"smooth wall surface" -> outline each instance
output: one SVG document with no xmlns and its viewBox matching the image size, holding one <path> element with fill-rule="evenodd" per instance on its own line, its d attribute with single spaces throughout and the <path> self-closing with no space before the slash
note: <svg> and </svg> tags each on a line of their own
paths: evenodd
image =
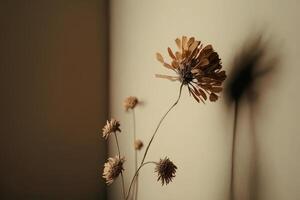
<svg viewBox="0 0 300 200">
<path fill-rule="evenodd" d="M 105 199 L 106 194 L 103 182 L 100 177 L 101 173 L 100 169 L 105 157 L 105 145 L 99 136 L 99 131 L 106 118 L 107 112 L 107 9 L 107 1 L 97 0 L 76 0 L 26 1 L 14 1 L 0 1 L 0 63 L 1 67 L 0 78 L 1 97 L 0 144 L 0 199 L 4 200 L 13 199 L 64 199 Z"/>
<path fill-rule="evenodd" d="M 300 149 L 299 106 L 300 96 L 298 92 L 299 57 L 300 31 L 298 23 L 300 3 L 296 0 L 281 1 L 277 0 L 228 0 L 205 1 L 191 0 L 186 1 L 174 0 L 113 0 L 111 4 L 111 32 L 110 105 L 111 115 L 121 121 L 123 131 L 119 135 L 121 142 L 121 149 L 127 157 L 125 174 L 127 188 L 133 173 L 132 123 L 132 114 L 123 112 L 122 103 L 123 99 L 131 94 L 143 100 L 143 105 L 136 109 L 138 138 L 148 142 L 161 116 L 176 99 L 180 84 L 155 78 L 154 74 L 159 73 L 172 75 L 172 71 L 166 69 L 154 58 L 157 50 L 167 57 L 167 47 L 175 48 L 174 39 L 183 35 L 194 36 L 205 43 L 211 43 L 220 54 L 225 69 L 230 71 L 233 56 L 250 34 L 263 29 L 268 37 L 275 41 L 274 50 L 279 50 L 282 55 L 279 73 L 268 86 L 268 90 L 264 91 L 263 97 L 255 118 L 257 133 L 257 156 L 258 160 L 255 195 L 253 199 L 272 200 L 296 200 L 300 198 L 299 188 L 300 184 L 300 162 L 298 154 Z M 226 108 L 223 96 L 217 103 L 198 104 L 188 94 L 186 87 L 180 102 L 164 122 L 149 152 L 147 160 L 155 160 L 167 156 L 178 165 L 178 173 L 173 183 L 163 187 L 157 182 L 153 167 L 149 165 L 143 169 L 141 174 L 139 200 L 159 199 L 164 200 L 201 199 L 220 200 L 227 199 L 229 190 L 230 153 L 232 133 L 233 113 Z M 247 158 L 251 149 L 249 134 L 249 120 L 247 107 L 241 111 L 238 138 L 237 195 L 238 199 L 248 199 L 249 164 Z M 109 188 L 110 200 L 121 199 L 120 179 Z M 116 154 L 115 144 L 111 140 L 110 155 Z"/>
</svg>

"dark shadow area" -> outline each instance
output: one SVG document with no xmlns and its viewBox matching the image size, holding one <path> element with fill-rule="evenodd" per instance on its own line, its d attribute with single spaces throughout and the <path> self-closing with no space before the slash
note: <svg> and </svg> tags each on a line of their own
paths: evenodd
<svg viewBox="0 0 300 200">
<path fill-rule="evenodd" d="M 0 127 L 0 200 L 19 199 L 63 199 L 106 199 L 105 183 L 101 178 L 102 163 L 106 160 L 106 145 L 100 138 L 101 127 L 105 122 L 108 112 L 108 0 L 65 0 L 37 1 L 5 0 L 0 2 L 0 67 L 1 108 Z"/>
<path fill-rule="evenodd" d="M 236 153 L 242 149 L 235 149 L 235 147 L 239 141 L 236 138 L 240 131 L 236 131 L 236 127 L 239 122 L 237 115 L 238 111 L 245 110 L 241 107 L 248 107 L 249 111 L 249 115 L 250 139 L 248 142 L 250 143 L 250 152 L 249 162 L 251 166 L 249 166 L 250 172 L 247 183 L 249 187 L 249 196 L 245 199 L 259 200 L 260 176 L 260 172 L 259 168 L 260 164 L 260 151 L 259 142 L 257 141 L 256 118 L 256 110 L 259 106 L 259 103 L 262 98 L 264 92 L 278 71 L 278 68 L 280 60 L 279 53 L 272 49 L 272 39 L 270 38 L 266 39 L 265 35 L 261 32 L 252 35 L 246 39 L 246 41 L 238 51 L 233 59 L 232 66 L 232 70 L 229 74 L 229 77 L 225 89 L 225 93 L 228 107 L 230 108 L 235 107 L 234 133 L 233 136 L 232 171 L 232 182 L 230 199 L 236 199 L 238 191 L 235 190 L 235 181 L 237 178 L 235 175 L 236 171 L 235 166 L 240 162 L 236 158 Z"/>
</svg>

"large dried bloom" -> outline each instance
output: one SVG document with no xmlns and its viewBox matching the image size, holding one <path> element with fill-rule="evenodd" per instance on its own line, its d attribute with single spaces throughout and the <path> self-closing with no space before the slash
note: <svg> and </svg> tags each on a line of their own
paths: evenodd
<svg viewBox="0 0 300 200">
<path fill-rule="evenodd" d="M 120 174 L 124 169 L 123 166 L 124 161 L 125 163 L 125 158 L 123 157 L 116 156 L 113 158 L 108 158 L 107 162 L 104 165 L 103 176 L 102 176 L 106 181 L 106 182 L 109 186 Z"/>
<path fill-rule="evenodd" d="M 137 98 L 138 97 L 130 96 L 128 97 L 124 100 L 124 107 L 127 112 L 129 109 L 134 109 L 135 107 L 139 102 Z"/>
<path fill-rule="evenodd" d="M 142 141 L 138 139 L 134 141 L 134 146 L 135 150 L 141 150 L 144 145 Z"/>
<path fill-rule="evenodd" d="M 167 184 L 172 181 L 172 180 L 175 176 L 175 175 L 177 168 L 173 163 L 173 162 L 168 159 L 170 158 L 165 157 L 164 159 L 160 159 L 160 160 L 157 164 L 154 171 L 158 173 L 158 177 L 157 181 L 160 181 L 161 179 L 162 185 Z"/>
<path fill-rule="evenodd" d="M 119 121 L 116 120 L 112 118 L 110 121 L 108 119 L 106 125 L 104 126 L 102 130 L 103 136 L 106 140 L 110 135 L 110 134 L 118 131 L 121 132 L 120 125 Z"/>
<path fill-rule="evenodd" d="M 204 101 L 208 99 L 208 95 L 210 101 L 216 101 L 218 97 L 217 93 L 220 93 L 222 90 L 222 83 L 226 78 L 226 74 L 224 70 L 222 70 L 221 60 L 219 57 L 218 53 L 214 51 L 212 45 L 203 46 L 201 42 L 196 40 L 192 37 L 188 39 L 186 36 L 183 36 L 181 40 L 178 37 L 175 41 L 179 49 L 180 50 L 173 53 L 171 49 L 168 46 L 168 51 L 169 55 L 172 59 L 171 64 L 166 63 L 160 53 L 156 53 L 157 60 L 163 64 L 163 66 L 176 72 L 177 76 L 160 75 L 159 73 L 156 77 L 163 78 L 173 81 L 180 81 L 182 84 L 187 86 L 190 94 L 194 97 L 197 102 Z"/>
</svg>

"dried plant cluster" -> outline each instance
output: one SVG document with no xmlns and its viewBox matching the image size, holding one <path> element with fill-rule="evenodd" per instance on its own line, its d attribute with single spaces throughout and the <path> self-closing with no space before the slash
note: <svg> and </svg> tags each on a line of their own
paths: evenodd
<svg viewBox="0 0 300 200">
<path fill-rule="evenodd" d="M 141 151 L 145 144 L 140 140 L 136 138 L 135 123 L 135 109 L 140 103 L 137 97 L 131 96 L 127 97 L 124 101 L 123 104 L 125 111 L 131 112 L 133 117 L 133 145 L 135 153 L 135 172 L 128 188 L 125 187 L 123 173 L 124 169 L 123 166 L 125 159 L 121 154 L 120 148 L 118 142 L 118 137 L 117 132 L 121 132 L 119 121 L 112 119 L 108 121 L 102 130 L 102 135 L 106 140 L 113 134 L 115 137 L 115 141 L 118 151 L 118 155 L 113 158 L 108 158 L 108 161 L 104 164 L 103 177 L 108 185 L 121 175 L 122 182 L 123 198 L 125 200 L 131 199 L 136 200 L 138 199 L 138 179 L 141 168 L 148 164 L 155 164 L 154 171 L 157 175 L 157 181 L 160 181 L 162 185 L 167 185 L 176 177 L 177 166 L 167 157 L 161 159 L 157 162 L 153 161 L 145 161 L 150 147 L 156 135 L 161 124 L 170 111 L 176 106 L 180 99 L 183 86 L 187 86 L 189 92 L 195 99 L 198 102 L 202 101 L 203 103 L 208 99 L 213 102 L 218 100 L 218 96 L 222 89 L 222 83 L 226 78 L 226 74 L 224 70 L 222 70 L 221 60 L 217 52 L 213 49 L 211 45 L 204 46 L 201 42 L 192 37 L 190 39 L 183 35 L 182 39 L 176 39 L 175 41 L 179 49 L 179 51 L 174 52 L 168 47 L 168 53 L 172 60 L 170 64 L 166 63 L 162 55 L 158 53 L 156 54 L 157 60 L 161 62 L 165 67 L 174 71 L 178 76 L 156 75 L 156 77 L 163 78 L 173 81 L 177 81 L 181 82 L 178 98 L 176 100 L 162 117 L 159 122 L 152 136 L 146 146 L 143 156 L 139 165 L 137 161 L 137 153 Z"/>
</svg>

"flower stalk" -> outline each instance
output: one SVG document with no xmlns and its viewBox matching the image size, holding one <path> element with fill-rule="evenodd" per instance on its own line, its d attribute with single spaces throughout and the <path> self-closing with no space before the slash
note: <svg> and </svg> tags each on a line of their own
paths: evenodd
<svg viewBox="0 0 300 200">
<path fill-rule="evenodd" d="M 150 162 L 146 162 L 139 166 L 139 167 L 136 171 L 131 181 L 128 191 L 127 195 L 125 199 L 126 200 L 128 200 L 133 184 L 136 179 L 136 178 L 138 175 L 142 167 L 148 164 L 157 164 L 157 163 L 153 161 L 148 161 Z"/>
<path fill-rule="evenodd" d="M 122 186 L 123 198 L 125 199 L 126 198 L 125 191 L 125 186 L 124 179 L 122 171 L 121 172 L 121 176 Z M 116 132 L 114 132 L 114 135 L 117 147 L 119 157 L 121 157 L 120 149 L 118 140 Z"/>
<path fill-rule="evenodd" d="M 133 128 L 134 144 L 135 145 L 137 139 L 136 134 L 136 122 L 135 111 L 136 110 L 132 109 L 133 124 Z M 134 194 L 133 199 L 136 200 L 138 199 L 138 181 L 139 177 L 138 174 L 137 174 L 135 182 Z M 134 153 L 135 171 L 139 170 L 138 169 L 138 162 L 137 158 L 138 150 L 137 148 L 134 148 L 135 152 Z"/>
<path fill-rule="evenodd" d="M 162 117 L 159 122 L 149 142 L 147 146 L 140 165 L 142 165 L 144 162 L 150 147 L 153 141 L 155 136 L 156 136 L 158 130 L 163 121 L 171 110 L 177 105 L 181 97 L 182 90 L 183 84 L 181 84 L 178 97 L 174 103 Z"/>
</svg>

